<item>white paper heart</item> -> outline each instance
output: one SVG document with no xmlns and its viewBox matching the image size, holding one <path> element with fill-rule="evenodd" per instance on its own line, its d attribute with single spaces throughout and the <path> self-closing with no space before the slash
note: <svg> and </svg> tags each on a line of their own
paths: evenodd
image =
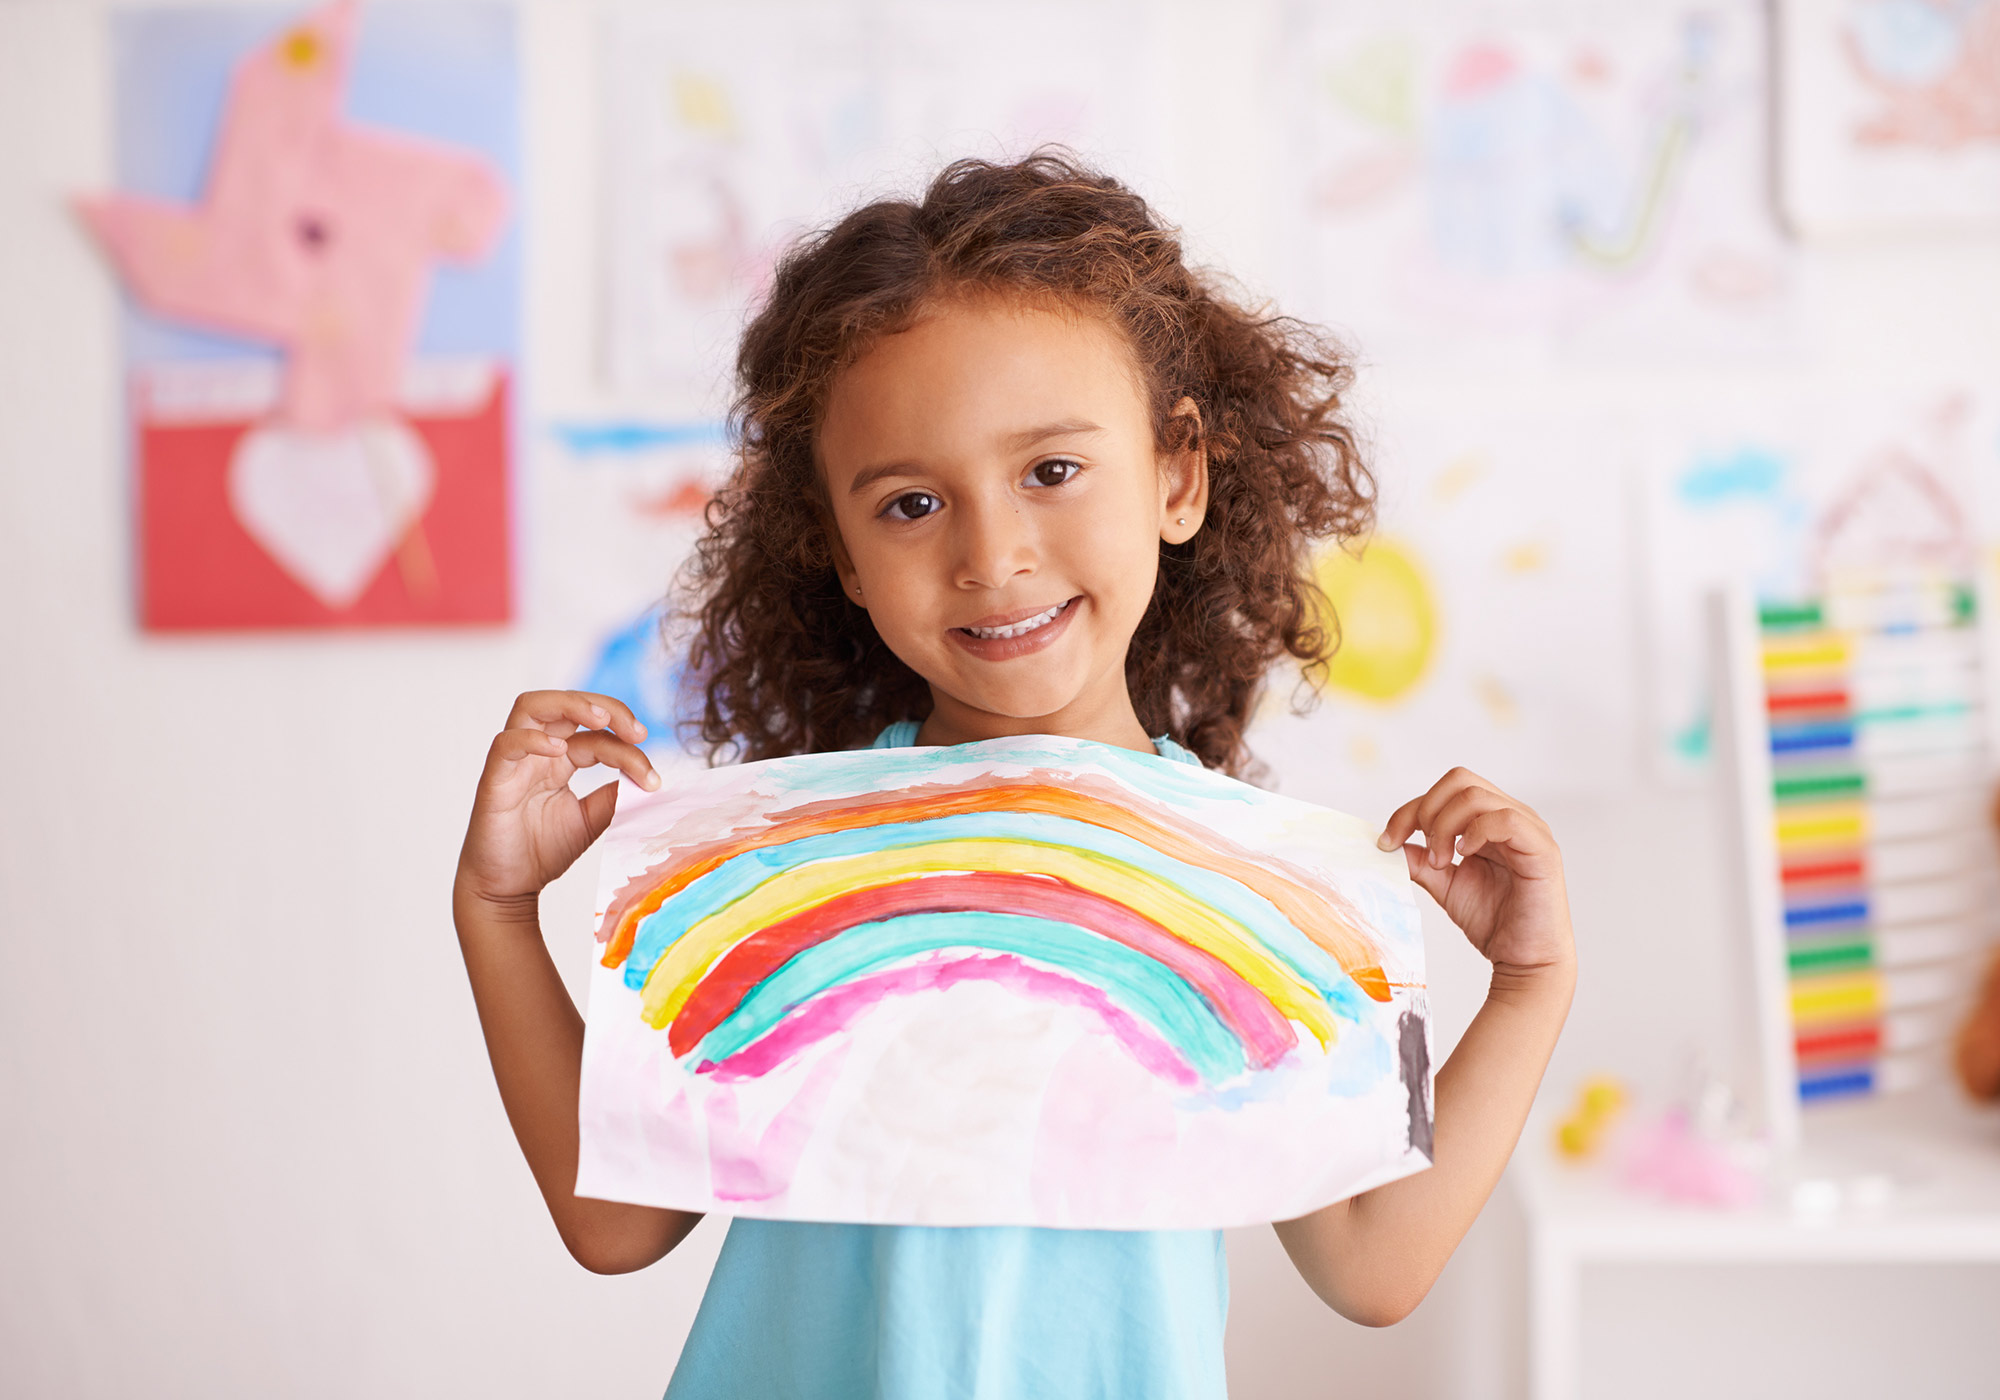
<svg viewBox="0 0 2000 1400">
<path fill-rule="evenodd" d="M 231 508 L 247 532 L 289 574 L 330 609 L 345 610 L 361 596 L 404 535 L 428 507 L 435 485 L 435 467 L 420 438 L 402 422 L 376 421 L 329 433 L 307 433 L 280 426 L 253 427 L 240 441 L 230 463 L 228 489 Z"/>
</svg>

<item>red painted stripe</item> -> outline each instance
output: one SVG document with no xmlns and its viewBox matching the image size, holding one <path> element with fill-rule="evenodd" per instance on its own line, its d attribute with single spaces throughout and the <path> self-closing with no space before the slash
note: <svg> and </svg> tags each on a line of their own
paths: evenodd
<svg viewBox="0 0 2000 1400">
<path fill-rule="evenodd" d="M 1249 1064 L 1260 1069 L 1276 1062 L 1297 1043 L 1292 1027 L 1265 996 L 1215 956 L 1178 938 L 1164 927 L 1112 899 L 1051 877 L 1000 872 L 965 872 L 911 878 L 848 892 L 750 935 L 720 958 L 698 985 L 668 1029 L 671 1053 L 682 1057 L 734 1011 L 755 987 L 798 953 L 859 924 L 914 914 L 1004 911 L 1072 923 L 1115 940 L 1165 965 L 1195 987 L 1243 1043 Z"/>
<path fill-rule="evenodd" d="M 1842 856 L 1833 858 L 1798 862 L 1781 866 L 1781 880 L 1786 885 L 1840 881 L 1860 882 L 1864 877 L 1865 869 L 1863 860 L 1857 856 Z"/>
<path fill-rule="evenodd" d="M 1880 1049 L 1881 1033 L 1879 1025 L 1865 1025 L 1796 1036 L 1795 1045 L 1796 1054 L 1801 1061 L 1837 1056 L 1842 1057 L 1872 1054 Z"/>
<path fill-rule="evenodd" d="M 1822 709 L 1846 709 L 1849 705 L 1849 695 L 1843 688 L 1805 692 L 1776 693 L 1768 696 L 1768 710 L 1773 714 Z"/>
</svg>

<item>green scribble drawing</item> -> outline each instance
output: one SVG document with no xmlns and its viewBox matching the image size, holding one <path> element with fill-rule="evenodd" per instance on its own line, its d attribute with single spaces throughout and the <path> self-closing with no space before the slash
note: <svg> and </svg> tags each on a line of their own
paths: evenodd
<svg viewBox="0 0 2000 1400">
<path fill-rule="evenodd" d="M 1325 70 L 1324 80 L 1329 97 L 1341 108 L 1359 121 L 1397 135 L 1415 135 L 1419 119 L 1416 85 L 1416 51 L 1409 39 L 1393 35 L 1377 35 L 1367 40 Z"/>
<path fill-rule="evenodd" d="M 1712 754 L 1712 732 L 1711 715 L 1705 710 L 1671 737 L 1671 747 L 1677 757 L 1691 764 L 1704 764 Z"/>
</svg>

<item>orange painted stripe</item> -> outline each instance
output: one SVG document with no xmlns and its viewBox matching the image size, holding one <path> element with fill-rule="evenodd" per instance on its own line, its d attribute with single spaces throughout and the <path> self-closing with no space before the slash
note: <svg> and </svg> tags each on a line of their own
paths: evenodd
<svg viewBox="0 0 2000 1400">
<path fill-rule="evenodd" d="M 619 967 L 631 951 L 638 924 L 685 887 L 737 855 L 810 837 L 853 829 L 977 812 L 1019 811 L 1083 821 L 1136 839 L 1168 856 L 1221 874 L 1255 891 L 1339 963 L 1355 984 L 1378 1003 L 1391 1000 L 1391 986 L 1370 937 L 1334 912 L 1338 894 L 1284 878 L 1265 865 L 1227 848 L 1213 832 L 1155 819 L 1094 795 L 1048 784 L 998 781 L 991 785 L 858 802 L 790 817 L 762 830 L 692 847 L 629 882 L 614 898 L 605 916 L 603 965 Z"/>
</svg>

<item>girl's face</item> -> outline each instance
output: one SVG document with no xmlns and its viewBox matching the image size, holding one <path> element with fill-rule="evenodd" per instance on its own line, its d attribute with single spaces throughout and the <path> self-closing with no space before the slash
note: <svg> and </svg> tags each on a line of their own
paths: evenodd
<svg viewBox="0 0 2000 1400">
<path fill-rule="evenodd" d="M 831 391 L 817 445 L 837 527 L 836 564 L 849 600 L 867 609 L 885 643 L 930 684 L 935 701 L 924 742 L 949 743 L 1023 732 L 1051 732 L 1150 750 L 1124 682 L 1127 648 L 1153 594 L 1161 540 L 1183 542 L 1199 527 L 1207 496 L 1206 464 L 1199 452 L 1159 453 L 1133 356 L 1119 332 L 1103 321 L 990 296 L 950 300 L 904 332 L 883 338 L 841 375 Z"/>
</svg>

